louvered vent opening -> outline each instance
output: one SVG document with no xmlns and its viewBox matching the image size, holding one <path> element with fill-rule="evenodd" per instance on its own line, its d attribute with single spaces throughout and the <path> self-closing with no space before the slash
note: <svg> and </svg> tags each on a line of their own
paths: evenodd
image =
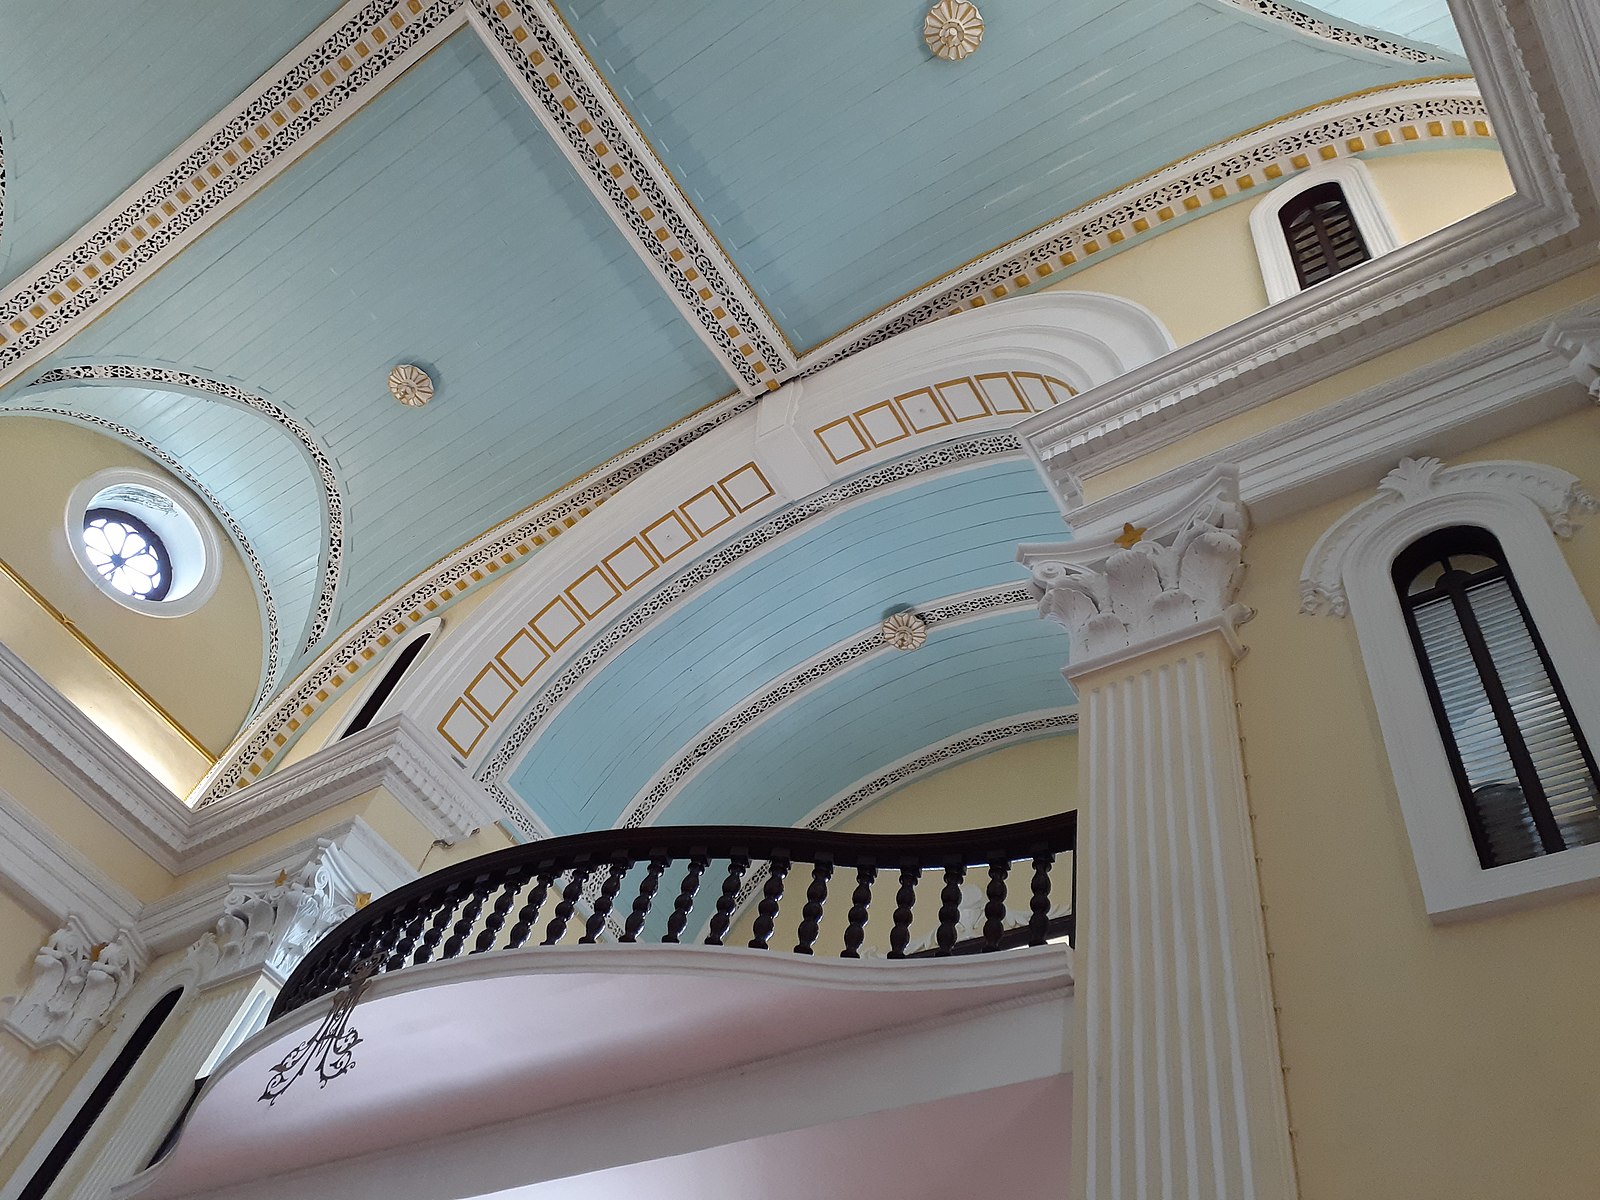
<svg viewBox="0 0 1600 1200">
<path fill-rule="evenodd" d="M 1497 541 L 1484 530 L 1459 526 L 1424 537 L 1397 560 L 1394 575 L 1483 867 L 1493 867 L 1600 841 L 1600 783 L 1592 755 L 1577 726 L 1558 676 L 1533 625 Z"/>
<path fill-rule="evenodd" d="M 1371 258 L 1370 253 L 1358 229 L 1342 188 L 1336 183 L 1325 183 L 1309 189 L 1289 201 L 1278 214 L 1294 268 L 1302 290 Z"/>
</svg>

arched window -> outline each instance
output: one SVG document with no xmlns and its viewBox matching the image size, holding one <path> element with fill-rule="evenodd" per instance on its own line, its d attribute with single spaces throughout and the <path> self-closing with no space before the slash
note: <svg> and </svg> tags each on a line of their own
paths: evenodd
<svg viewBox="0 0 1600 1200">
<path fill-rule="evenodd" d="M 1581 732 L 1556 669 L 1535 626 L 1498 540 L 1484 528 L 1456 526 L 1432 532 L 1412 543 L 1393 561 L 1392 576 L 1482 867 L 1491 868 L 1600 841 L 1600 772 Z"/>
<path fill-rule="evenodd" d="M 1372 256 L 1357 226 L 1353 212 L 1339 183 L 1327 182 L 1300 193 L 1278 211 L 1278 218 L 1299 285 L 1303 289 L 1368 260 Z"/>
<path fill-rule="evenodd" d="M 435 617 L 414 628 L 391 653 L 391 658 L 383 667 L 355 708 L 348 722 L 334 734 L 332 740 L 341 740 L 365 729 L 377 720 L 391 696 L 420 660 L 431 641 L 443 627 L 443 619 Z"/>
<path fill-rule="evenodd" d="M 49 1153 L 17 1196 L 17 1200 L 42 1200 L 116 1095 L 181 999 L 184 990 L 177 988 L 167 993 L 151 1008 L 85 1102 L 59 1137 Z"/>
<path fill-rule="evenodd" d="M 1269 302 L 1283 301 L 1360 264 L 1395 250 L 1400 242 L 1365 164 L 1359 158 L 1341 158 L 1308 168 L 1276 185 L 1250 212 L 1250 227 Z"/>
</svg>

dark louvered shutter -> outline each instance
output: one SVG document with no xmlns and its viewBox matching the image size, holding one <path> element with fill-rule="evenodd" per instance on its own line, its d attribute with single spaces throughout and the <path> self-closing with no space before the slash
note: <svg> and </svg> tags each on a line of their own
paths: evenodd
<svg viewBox="0 0 1600 1200">
<path fill-rule="evenodd" d="M 1421 538 L 1396 559 L 1393 576 L 1483 867 L 1489 868 L 1600 841 L 1600 775 L 1497 540 L 1482 528 L 1454 527 Z"/>
<path fill-rule="evenodd" d="M 1285 204 L 1278 214 L 1293 265 L 1302 290 L 1367 260 L 1371 255 L 1361 235 L 1340 184 L 1329 182 L 1310 188 Z"/>
</svg>

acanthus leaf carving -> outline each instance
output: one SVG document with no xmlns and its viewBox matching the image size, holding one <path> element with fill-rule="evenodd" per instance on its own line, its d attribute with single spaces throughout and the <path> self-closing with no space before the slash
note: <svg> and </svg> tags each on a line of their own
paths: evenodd
<svg viewBox="0 0 1600 1200">
<path fill-rule="evenodd" d="M 231 876 L 230 890 L 213 929 L 190 950 L 204 978 L 261 970 L 283 980 L 320 938 L 353 913 L 364 894 L 345 866 L 342 853 L 334 842 L 321 839 L 316 850 L 298 870 L 268 874 Z"/>
<path fill-rule="evenodd" d="M 1030 567 L 1040 599 L 1040 615 L 1061 624 L 1070 634 L 1073 662 L 1134 650 L 1143 644 L 1213 619 L 1230 627 L 1252 615 L 1233 600 L 1243 574 L 1243 541 L 1248 529 L 1247 513 L 1238 498 L 1236 470 L 1217 468 L 1173 510 L 1149 518 L 1131 546 L 1121 541 L 1025 545 L 1019 549 L 1018 560 Z"/>
<path fill-rule="evenodd" d="M 80 919 L 71 914 L 62 927 L 53 933 L 35 956 L 32 981 L 0 1024 L 33 1046 L 60 1045 L 77 1054 L 94 1034 L 104 1025 L 119 1001 L 125 997 L 144 961 L 145 950 L 137 934 L 124 928 L 106 943 L 94 943 Z"/>
</svg>

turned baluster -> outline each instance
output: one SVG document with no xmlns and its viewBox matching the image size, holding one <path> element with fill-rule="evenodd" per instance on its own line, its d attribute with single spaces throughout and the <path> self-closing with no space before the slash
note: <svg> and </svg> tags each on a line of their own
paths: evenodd
<svg viewBox="0 0 1600 1200">
<path fill-rule="evenodd" d="M 813 955 L 813 948 L 819 932 L 821 917 L 833 868 L 831 861 L 820 861 L 827 856 L 819 853 L 819 860 L 813 864 L 812 878 L 806 894 L 806 902 L 802 910 L 802 917 L 798 930 L 798 941 L 794 949 L 795 954 Z"/>
<path fill-rule="evenodd" d="M 876 866 L 862 866 L 857 869 L 856 886 L 852 894 L 847 925 L 844 936 L 844 948 L 840 956 L 848 958 L 859 958 L 859 948 L 864 940 L 864 928 L 869 916 L 869 907 L 877 871 Z"/>
<path fill-rule="evenodd" d="M 407 914 L 401 937 L 395 947 L 392 955 L 384 968 L 389 971 L 399 970 L 407 965 L 417 940 L 421 935 L 429 912 L 437 896 L 437 892 L 430 892 L 407 906 Z"/>
<path fill-rule="evenodd" d="M 485 920 L 483 928 L 476 939 L 471 953 L 476 954 L 490 951 L 507 919 L 517 895 L 529 879 L 526 868 L 514 866 L 506 869 L 503 873 L 504 882 L 494 904 Z"/>
<path fill-rule="evenodd" d="M 471 881 L 458 918 L 449 937 L 444 944 L 440 957 L 448 960 L 457 957 L 475 927 L 480 913 L 491 889 L 491 876 L 481 873 Z"/>
<path fill-rule="evenodd" d="M 770 873 L 763 890 L 763 896 L 758 907 L 758 915 L 754 925 L 753 936 L 749 943 L 750 948 L 767 949 L 784 889 L 784 881 L 791 864 L 786 857 L 776 855 L 770 859 Z"/>
<path fill-rule="evenodd" d="M 963 864 L 948 864 L 944 873 L 944 886 L 941 892 L 941 904 L 938 915 L 939 921 L 936 934 L 938 956 L 950 955 L 957 939 L 962 895 L 961 885 L 967 869 Z"/>
<path fill-rule="evenodd" d="M 668 921 L 667 931 L 662 939 L 664 943 L 678 943 L 688 920 L 703 874 L 710 862 L 705 854 L 695 854 L 689 860 L 687 869 L 674 902 L 674 907 Z"/>
<path fill-rule="evenodd" d="M 636 942 L 651 909 L 662 876 L 672 860 L 659 854 L 651 858 L 647 872 L 641 883 L 625 925 L 624 933 L 620 940 L 627 943 Z"/>
<path fill-rule="evenodd" d="M 567 884 L 562 892 L 561 898 L 548 925 L 542 945 L 548 946 L 556 944 L 565 933 L 571 917 L 582 894 L 584 884 L 594 869 L 592 865 L 574 865 Z"/>
<path fill-rule="evenodd" d="M 379 921 L 380 935 L 373 943 L 372 956 L 380 962 L 379 971 L 387 971 L 395 948 L 409 918 L 409 908 L 401 908 L 386 912 Z"/>
<path fill-rule="evenodd" d="M 997 858 L 989 864 L 989 881 L 986 891 L 987 902 L 984 910 L 985 920 L 983 928 L 983 950 L 987 952 L 1000 950 L 1006 914 L 1007 877 L 1011 866 L 1008 860 Z"/>
<path fill-rule="evenodd" d="M 612 910 L 624 876 L 632 864 L 632 859 L 625 855 L 614 855 L 609 865 L 606 877 L 585 926 L 585 932 L 579 940 L 580 944 L 594 944 L 605 927 L 607 918 Z"/>
<path fill-rule="evenodd" d="M 508 937 L 507 949 L 517 949 L 523 945 L 532 931 L 540 910 L 556 877 L 556 872 L 546 870 L 539 873 L 526 901 L 518 914 L 518 918 Z"/>
<path fill-rule="evenodd" d="M 750 864 L 749 855 L 736 851 L 730 859 L 729 865 L 709 928 L 705 945 L 720 946 L 730 924 L 733 910 L 737 902 L 738 894 L 743 877 Z"/>
<path fill-rule="evenodd" d="M 1030 901 L 1031 917 L 1028 925 L 1030 946 L 1046 944 L 1050 905 L 1051 867 L 1054 861 L 1054 854 L 1045 851 L 1033 859 L 1032 895 Z"/>
<path fill-rule="evenodd" d="M 921 874 L 921 867 L 909 865 L 901 868 L 891 929 L 889 958 L 903 958 L 909 939 L 909 928 L 912 918 L 912 911 L 916 896 L 916 886 Z"/>
<path fill-rule="evenodd" d="M 418 965 L 430 961 L 444 935 L 459 900 L 460 885 L 459 881 L 447 886 L 433 919 L 423 936 L 422 941 L 413 957 L 413 962 Z"/>
</svg>

